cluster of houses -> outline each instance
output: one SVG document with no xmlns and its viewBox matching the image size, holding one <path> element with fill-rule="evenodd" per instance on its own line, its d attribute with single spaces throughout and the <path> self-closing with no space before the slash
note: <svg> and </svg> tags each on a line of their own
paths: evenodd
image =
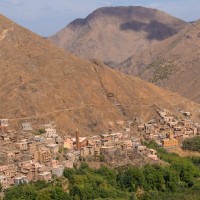
<svg viewBox="0 0 200 200">
<path fill-rule="evenodd" d="M 184 112 L 184 119 L 180 120 L 175 116 L 171 115 L 169 111 L 165 110 L 157 110 L 158 117 L 146 123 L 145 124 L 141 118 L 137 117 L 131 122 L 126 123 L 122 121 L 115 122 L 123 128 L 123 131 L 109 131 L 106 133 L 94 136 L 84 137 L 80 136 L 78 129 L 73 136 L 66 134 L 63 138 L 59 136 L 53 124 L 49 124 L 43 125 L 43 131 L 34 131 L 29 122 L 21 123 L 21 132 L 9 129 L 9 120 L 5 119 L 0 119 L 0 183 L 4 190 L 14 185 L 40 180 L 51 181 L 53 176 L 61 177 L 65 167 L 72 168 L 74 164 L 83 158 L 101 158 L 105 156 L 104 162 L 110 162 L 114 160 L 117 162 L 124 161 L 124 159 L 132 160 L 136 157 L 132 155 L 139 155 L 140 157 L 144 157 L 154 162 L 160 161 L 159 160 L 154 149 L 149 149 L 141 144 L 141 139 L 154 140 L 161 146 L 165 148 L 171 148 L 179 146 L 185 138 L 192 137 L 200 133 L 199 125 L 189 120 L 190 112 Z M 109 122 L 110 126 L 114 126 L 114 122 Z"/>
<path fill-rule="evenodd" d="M 130 128 L 125 128 L 124 132 L 118 132 L 106 134 L 102 134 L 97 136 L 83 137 L 79 137 L 79 130 L 75 131 L 74 137 L 67 135 L 61 139 L 57 133 L 55 127 L 51 124 L 43 125 L 43 131 L 34 131 L 32 128 L 30 123 L 26 122 L 21 124 L 21 132 L 9 129 L 9 120 L 5 119 L 0 119 L 0 183 L 4 190 L 5 189 L 17 184 L 32 182 L 39 180 L 50 181 L 54 175 L 58 177 L 62 176 L 65 167 L 72 168 L 74 164 L 80 160 L 80 158 L 89 157 L 98 158 L 102 155 L 111 155 L 120 150 L 122 152 L 128 152 L 133 151 L 139 154 L 144 154 L 154 161 L 158 159 L 155 151 L 148 149 L 140 144 L 140 138 L 131 137 Z M 116 122 L 120 125 L 124 124 L 121 122 Z"/>
<path fill-rule="evenodd" d="M 190 118 L 191 113 L 183 111 L 181 112 L 183 116 L 180 118 L 171 114 L 168 110 L 157 110 L 158 116 L 158 118 L 150 120 L 149 122 L 145 123 L 138 123 L 138 131 L 143 132 L 146 140 L 155 140 L 159 146 L 166 148 L 173 148 L 181 145 L 184 139 L 185 139 L 196 136 L 200 134 L 200 125 L 191 121 Z"/>
<path fill-rule="evenodd" d="M 30 123 L 22 123 L 22 130 L 20 133 L 14 130 L 9 129 L 8 119 L 1 119 L 0 122 L 0 183 L 3 189 L 9 188 L 11 186 L 38 180 L 50 181 L 52 179 L 52 175 L 62 176 L 64 167 L 59 161 L 58 157 L 60 148 L 62 147 L 62 139 L 56 134 L 56 130 L 50 124 L 45 126 L 45 132 L 43 135 L 37 134 L 32 130 Z"/>
</svg>

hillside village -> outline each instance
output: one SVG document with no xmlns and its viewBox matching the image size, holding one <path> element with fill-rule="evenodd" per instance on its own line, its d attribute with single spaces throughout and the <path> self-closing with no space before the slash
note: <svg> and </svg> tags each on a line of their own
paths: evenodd
<svg viewBox="0 0 200 200">
<path fill-rule="evenodd" d="M 184 6 L 184 2 L 169 4 L 151 2 L 141 3 L 143 6 L 128 6 L 130 2 L 108 2 L 112 6 L 99 8 L 84 18 L 78 18 L 53 35 L 39 35 L 25 27 L 49 30 L 49 26 L 61 27 L 58 22 L 60 18 L 59 13 L 63 15 L 60 23 L 65 21 L 64 16 L 70 15 L 70 20 L 85 9 L 85 15 L 91 8 L 103 4 L 92 2 L 92 6 L 82 6 L 71 3 L 63 2 L 60 10 L 58 5 L 62 2 L 52 2 L 48 5 L 44 2 L 28 3 L 23 0 L 19 3 L 0 3 L 0 10 L 3 9 L 0 14 L 0 159 L 0 200 L 98 200 L 102 199 L 117 200 L 161 200 L 177 200 L 200 199 L 200 61 L 200 20 L 196 20 L 187 9 L 198 4 L 190 2 L 190 6 Z M 168 8 L 174 6 L 169 14 L 157 9 L 159 7 Z M 180 14 L 180 8 L 185 10 L 182 16 L 184 20 L 175 17 L 170 14 Z M 28 22 L 28 26 L 22 27 L 20 23 L 20 13 L 23 21 Z M 28 12 L 15 12 L 20 7 Z M 39 11 L 33 6 L 42 3 Z M 40 24 L 45 16 L 45 25 Z M 15 22 L 4 16 L 5 14 L 12 18 Z M 33 12 L 38 21 L 34 20 Z M 6 14 L 6 4 L 9 9 Z M 28 6 L 26 10 L 23 4 Z M 75 8 L 70 8 L 69 4 Z M 144 6 L 151 5 L 150 8 Z"/>
<path fill-rule="evenodd" d="M 59 135 L 53 123 L 49 124 L 39 125 L 37 130 L 33 130 L 30 122 L 23 122 L 21 125 L 21 131 L 13 130 L 9 128 L 13 126 L 8 119 L 1 119 L 0 134 L 0 182 L 4 190 L 12 186 L 39 180 L 50 181 L 53 176 L 61 177 L 63 173 L 64 168 L 73 168 L 75 164 L 82 160 L 89 162 L 93 161 L 106 163 L 112 166 L 117 166 L 129 164 L 140 165 L 151 162 L 155 163 L 160 162 L 155 150 L 146 147 L 142 145 L 142 141 L 154 140 L 159 146 L 167 149 L 181 146 L 182 141 L 186 138 L 195 136 L 200 134 L 200 128 L 199 124 L 191 121 L 190 118 L 191 113 L 177 109 L 183 115 L 182 119 L 172 115 L 168 110 L 162 109 L 157 110 L 157 117 L 145 123 L 142 118 L 136 117 L 131 121 L 124 121 L 108 122 L 110 127 L 109 131 L 97 136 L 84 137 L 77 128 L 73 135 L 66 134 L 62 139 Z M 112 128 L 117 125 L 121 131 L 114 132 Z"/>
</svg>

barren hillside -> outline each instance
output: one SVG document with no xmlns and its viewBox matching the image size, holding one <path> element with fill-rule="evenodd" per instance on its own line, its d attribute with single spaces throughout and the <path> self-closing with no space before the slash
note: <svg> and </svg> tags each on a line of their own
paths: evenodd
<svg viewBox="0 0 200 200">
<path fill-rule="evenodd" d="M 8 118 L 10 124 L 19 126 L 19 123 L 23 121 L 29 121 L 35 124 L 47 123 L 53 120 L 63 133 L 72 132 L 78 127 L 82 133 L 86 134 L 108 130 L 108 122 L 120 120 L 132 120 L 134 116 L 142 115 L 145 118 L 153 118 L 156 107 L 167 108 L 175 112 L 177 107 L 193 112 L 195 117 L 195 111 L 199 110 L 199 105 L 168 91 L 161 89 L 154 85 L 113 70 L 98 62 L 92 62 L 81 59 L 68 53 L 63 50 L 58 48 L 46 40 L 19 26 L 0 14 L 0 106 L 0 118 Z"/>
<path fill-rule="evenodd" d="M 123 61 L 132 55 L 147 48 L 153 44 L 175 35 L 177 33 L 189 24 L 181 20 L 171 16 L 161 11 L 155 9 L 140 7 L 107 7 L 98 9 L 84 19 L 77 19 L 69 24 L 68 26 L 51 37 L 49 39 L 59 46 L 77 55 L 87 58 L 95 58 L 111 66 L 114 66 Z"/>
<path fill-rule="evenodd" d="M 119 69 L 126 73 L 139 76 L 146 80 L 157 84 L 186 97 L 200 103 L 200 42 L 200 21 L 192 24 L 192 26 L 185 29 L 178 34 L 158 44 L 153 46 L 147 50 L 141 53 L 136 54 L 120 64 L 119 65 Z"/>
</svg>

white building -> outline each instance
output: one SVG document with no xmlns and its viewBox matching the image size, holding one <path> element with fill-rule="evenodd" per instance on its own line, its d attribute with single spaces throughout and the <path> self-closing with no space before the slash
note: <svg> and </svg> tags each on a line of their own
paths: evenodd
<svg viewBox="0 0 200 200">
<path fill-rule="evenodd" d="M 22 123 L 22 129 L 25 131 L 31 131 L 32 129 L 31 124 L 27 122 L 23 122 L 25 123 Z"/>
<path fill-rule="evenodd" d="M 58 136 L 57 132 L 56 134 L 56 129 L 51 128 L 47 128 L 45 129 L 46 133 L 46 137 L 50 138 L 54 138 Z"/>
<path fill-rule="evenodd" d="M 0 119 L 0 125 L 3 127 L 8 127 L 8 119 Z"/>
</svg>

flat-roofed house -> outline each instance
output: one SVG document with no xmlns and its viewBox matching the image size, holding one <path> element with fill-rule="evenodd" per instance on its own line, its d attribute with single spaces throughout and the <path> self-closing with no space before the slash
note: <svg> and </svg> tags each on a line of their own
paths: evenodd
<svg viewBox="0 0 200 200">
<path fill-rule="evenodd" d="M 18 176 L 14 178 L 14 181 L 15 185 L 19 185 L 23 184 L 28 183 L 28 180 L 26 176 L 22 175 L 20 176 Z"/>
<path fill-rule="evenodd" d="M 0 126 L 3 127 L 8 127 L 8 119 L 0 119 Z"/>
<path fill-rule="evenodd" d="M 58 165 L 52 168 L 52 174 L 56 175 L 57 177 L 61 177 L 63 175 L 64 167 L 63 165 Z"/>
<path fill-rule="evenodd" d="M 75 148 L 74 147 L 73 142 L 71 138 L 66 137 L 64 140 L 64 148 L 67 149 L 71 150 Z"/>
<path fill-rule="evenodd" d="M 48 148 L 50 149 L 51 153 L 55 154 L 58 153 L 59 149 L 59 145 L 57 144 L 56 144 L 50 143 L 52 144 L 48 144 L 47 147 Z"/>
<path fill-rule="evenodd" d="M 45 172 L 38 174 L 38 179 L 41 180 L 48 182 L 51 181 L 52 177 L 51 172 Z"/>
<path fill-rule="evenodd" d="M 23 142 L 19 142 L 15 144 L 15 147 L 20 150 L 23 151 L 23 150 L 27 150 L 28 148 L 28 143 L 25 141 L 21 141 Z"/>
<path fill-rule="evenodd" d="M 46 133 L 46 137 L 49 138 L 54 138 L 58 137 L 58 134 L 56 133 L 56 129 L 52 128 L 47 128 L 45 129 Z"/>
<path fill-rule="evenodd" d="M 3 165 L 1 166 L 0 167 L 0 173 L 4 172 L 4 171 L 8 170 L 8 165 Z"/>
<path fill-rule="evenodd" d="M 38 154 L 38 161 L 42 163 L 46 163 L 51 161 L 51 154 L 49 149 L 42 149 L 37 152 Z"/>
<path fill-rule="evenodd" d="M 20 125 L 22 125 L 22 129 L 25 131 L 31 131 L 32 129 L 31 124 L 27 122 L 25 122 Z"/>
<path fill-rule="evenodd" d="M 8 187 L 8 180 L 6 176 L 2 175 L 0 175 L 0 183 L 3 189 L 9 188 Z"/>
</svg>

